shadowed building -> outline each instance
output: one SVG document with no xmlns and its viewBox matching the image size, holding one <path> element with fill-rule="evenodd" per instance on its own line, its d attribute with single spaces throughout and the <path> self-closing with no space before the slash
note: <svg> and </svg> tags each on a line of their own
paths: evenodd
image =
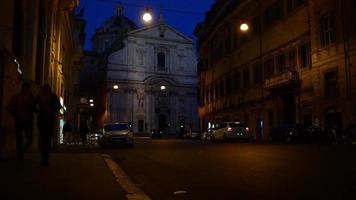
<svg viewBox="0 0 356 200">
<path fill-rule="evenodd" d="M 5 108 L 13 94 L 19 91 L 22 82 L 30 82 L 35 95 L 41 86 L 46 83 L 50 84 L 53 91 L 60 97 L 62 102 L 66 109 L 62 111 L 62 118 L 67 111 L 67 116 L 74 115 L 75 107 L 72 107 L 75 98 L 74 85 L 80 65 L 81 54 L 84 37 L 83 31 L 85 23 L 82 19 L 78 19 L 75 15 L 74 8 L 79 4 L 79 0 L 55 0 L 51 1 L 41 0 L 9 0 L 0 2 L 0 74 L 1 78 L 0 91 L 0 156 L 9 157 L 14 156 L 15 152 L 15 134 L 13 128 L 13 121 Z M 35 131 L 34 137 L 33 150 L 37 150 L 38 142 L 36 122 L 36 117 L 33 123 Z M 54 137 L 54 144 L 58 143 L 60 139 L 60 122 L 56 123 L 57 133 Z"/>
<path fill-rule="evenodd" d="M 212 123 L 221 121 L 234 120 L 244 121 L 248 123 L 256 138 L 267 138 L 270 130 L 277 125 L 283 123 L 298 123 L 319 125 L 325 128 L 333 126 L 346 128 L 349 124 L 356 122 L 356 108 L 354 104 L 356 92 L 355 70 L 351 67 L 356 58 L 355 41 L 355 27 L 351 19 L 355 19 L 356 8 L 355 1 L 347 0 L 336 1 L 328 0 L 243 0 L 239 1 L 229 0 L 218 0 L 207 14 L 204 22 L 197 26 L 195 32 L 198 37 L 199 62 L 198 66 L 200 91 L 199 106 L 200 125 L 205 129 Z M 239 26 L 244 23 L 249 24 L 249 30 L 242 32 Z"/>
</svg>

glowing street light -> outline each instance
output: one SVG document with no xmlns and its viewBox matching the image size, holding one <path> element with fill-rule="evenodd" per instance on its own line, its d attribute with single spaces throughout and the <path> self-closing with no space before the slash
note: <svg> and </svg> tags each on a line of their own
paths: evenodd
<svg viewBox="0 0 356 200">
<path fill-rule="evenodd" d="M 95 101 L 93 99 L 89 99 L 89 102 L 92 103 Z"/>
<path fill-rule="evenodd" d="M 166 88 L 167 87 L 163 85 L 159 88 L 162 90 L 165 90 Z"/>
<path fill-rule="evenodd" d="M 146 8 L 144 13 L 142 17 L 143 21 L 146 23 L 147 23 L 151 22 L 152 18 L 152 16 L 148 8 Z"/>
<path fill-rule="evenodd" d="M 114 84 L 113 87 L 113 89 L 117 90 L 119 87 L 117 84 Z"/>
<path fill-rule="evenodd" d="M 248 31 L 249 29 L 249 27 L 247 23 L 242 23 L 240 26 L 240 30 L 244 32 Z"/>
<path fill-rule="evenodd" d="M 94 103 L 90 103 L 90 107 L 94 107 Z"/>
</svg>

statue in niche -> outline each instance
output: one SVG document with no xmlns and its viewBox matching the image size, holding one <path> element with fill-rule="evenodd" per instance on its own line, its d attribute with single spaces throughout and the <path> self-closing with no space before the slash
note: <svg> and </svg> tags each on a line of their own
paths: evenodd
<svg viewBox="0 0 356 200">
<path fill-rule="evenodd" d="M 144 106 L 145 95 L 145 91 L 142 89 L 138 89 L 137 92 L 137 96 L 139 108 L 143 108 Z"/>
</svg>

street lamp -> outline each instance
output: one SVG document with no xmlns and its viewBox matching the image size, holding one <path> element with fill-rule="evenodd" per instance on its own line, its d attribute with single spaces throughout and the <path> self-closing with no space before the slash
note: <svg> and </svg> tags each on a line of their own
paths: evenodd
<svg viewBox="0 0 356 200">
<path fill-rule="evenodd" d="M 114 90 L 117 90 L 119 88 L 118 84 L 114 84 L 113 87 Z"/>
<path fill-rule="evenodd" d="M 152 19 L 152 15 L 149 9 L 150 8 L 146 8 L 142 17 L 143 21 L 146 23 L 150 23 Z"/>
<path fill-rule="evenodd" d="M 166 88 L 167 87 L 163 85 L 161 86 L 160 87 L 161 90 L 165 90 Z"/>
<path fill-rule="evenodd" d="M 93 99 L 89 99 L 89 102 L 92 103 L 95 101 Z"/>
<path fill-rule="evenodd" d="M 245 32 L 249 30 L 249 27 L 247 23 L 242 23 L 240 26 L 240 30 L 243 32 Z"/>
<path fill-rule="evenodd" d="M 94 103 L 90 103 L 90 107 L 94 107 Z"/>
</svg>

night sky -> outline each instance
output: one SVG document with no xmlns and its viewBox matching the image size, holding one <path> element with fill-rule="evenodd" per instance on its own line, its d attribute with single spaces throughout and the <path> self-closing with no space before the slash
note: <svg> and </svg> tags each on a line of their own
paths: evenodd
<svg viewBox="0 0 356 200">
<path fill-rule="evenodd" d="M 140 27 L 145 26 L 141 21 L 141 14 L 145 9 L 147 7 L 153 10 L 154 23 L 158 21 L 158 17 L 161 9 L 166 23 L 170 25 L 180 32 L 185 34 L 195 40 L 193 33 L 195 27 L 198 22 L 203 21 L 205 12 L 208 11 L 215 0 L 120 0 L 124 7 L 124 15 L 128 17 L 136 23 Z M 96 28 L 100 27 L 103 22 L 109 17 L 115 14 L 115 8 L 119 1 L 113 0 L 81 0 L 78 9 L 86 5 L 84 17 L 87 21 L 86 32 L 87 36 L 85 46 L 85 50 L 91 50 L 91 38 Z"/>
</svg>

